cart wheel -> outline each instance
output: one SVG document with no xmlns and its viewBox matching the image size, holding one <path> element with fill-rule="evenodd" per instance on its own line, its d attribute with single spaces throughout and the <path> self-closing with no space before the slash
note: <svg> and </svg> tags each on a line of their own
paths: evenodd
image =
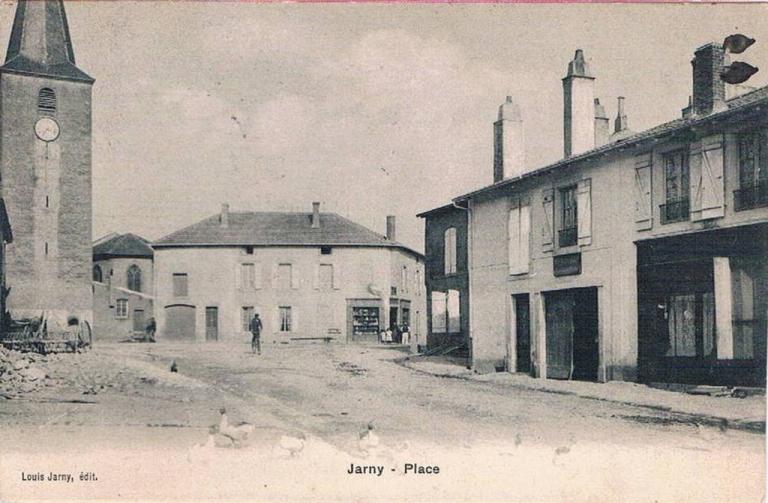
<svg viewBox="0 0 768 503">
<path fill-rule="evenodd" d="M 78 346 L 82 348 L 90 348 L 92 345 L 92 330 L 90 325 L 87 321 L 83 321 L 80 325 L 80 330 L 78 333 Z"/>
</svg>

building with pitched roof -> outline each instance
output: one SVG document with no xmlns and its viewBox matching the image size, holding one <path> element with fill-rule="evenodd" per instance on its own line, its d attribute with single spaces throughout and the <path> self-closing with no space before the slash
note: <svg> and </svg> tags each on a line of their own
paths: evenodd
<svg viewBox="0 0 768 503">
<path fill-rule="evenodd" d="M 145 333 L 147 325 L 154 316 L 153 303 L 153 251 L 147 239 L 131 233 L 121 234 L 114 233 L 103 237 L 93 243 L 94 338 L 105 340 L 123 339 L 139 333 Z"/>
<path fill-rule="evenodd" d="M 91 111 L 93 79 L 77 67 L 66 17 L 62 1 L 22 1 L 17 6 L 4 64 L 0 68 L 0 100 L 2 107 L 0 118 L 0 185 L 9 218 L 14 224 L 15 240 L 6 257 L 6 280 L 11 290 L 7 300 L 10 313 L 17 318 L 39 316 L 44 311 L 50 323 L 75 324 L 79 321 L 92 321 L 93 304 L 91 278 Z"/>
<path fill-rule="evenodd" d="M 642 132 L 631 133 L 620 97 L 615 132 L 606 139 L 605 110 L 594 97 L 594 76 L 578 50 L 564 80 L 564 159 L 534 170 L 519 164 L 522 123 L 509 124 L 517 141 L 508 141 L 498 131 L 494 183 L 452 200 L 469 215 L 466 247 L 469 251 L 470 336 L 473 366 L 478 372 L 517 371 L 544 378 L 602 381 L 628 380 L 764 386 L 768 303 L 768 130 L 768 87 L 727 98 L 733 89 L 719 78 L 728 57 L 720 44 L 708 44 L 696 50 L 693 60 L 693 97 L 680 118 Z"/>
<path fill-rule="evenodd" d="M 381 330 L 407 325 L 416 337 L 424 333 L 423 255 L 396 241 L 394 217 L 387 217 L 387 236 L 382 235 L 336 214 L 320 212 L 320 203 L 314 203 L 310 213 L 252 212 L 230 212 L 228 205 L 223 205 L 221 212 L 154 242 L 154 268 L 158 338 L 169 340 L 249 340 L 249 322 L 255 313 L 259 314 L 264 326 L 262 337 L 265 341 L 284 342 L 306 339 L 329 339 L 354 342 L 379 342 Z"/>
</svg>

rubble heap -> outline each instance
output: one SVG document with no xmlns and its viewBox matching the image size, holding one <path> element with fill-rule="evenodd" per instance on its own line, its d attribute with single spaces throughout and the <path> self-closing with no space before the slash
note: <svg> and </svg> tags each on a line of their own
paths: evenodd
<svg viewBox="0 0 768 503">
<path fill-rule="evenodd" d="M 0 347 L 0 394 L 7 395 L 14 395 L 28 393 L 53 384 L 43 365 L 48 361 L 46 356 L 33 353 L 23 353 L 10 350 Z"/>
</svg>

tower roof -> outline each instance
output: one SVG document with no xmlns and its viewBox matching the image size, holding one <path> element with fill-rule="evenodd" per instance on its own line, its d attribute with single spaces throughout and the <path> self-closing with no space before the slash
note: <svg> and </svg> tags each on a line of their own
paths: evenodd
<svg viewBox="0 0 768 503">
<path fill-rule="evenodd" d="M 77 67 L 63 3 L 63 0 L 19 0 L 17 7 L 5 61 L 0 70 L 17 73 L 30 74 L 90 82 L 94 80 Z"/>
</svg>

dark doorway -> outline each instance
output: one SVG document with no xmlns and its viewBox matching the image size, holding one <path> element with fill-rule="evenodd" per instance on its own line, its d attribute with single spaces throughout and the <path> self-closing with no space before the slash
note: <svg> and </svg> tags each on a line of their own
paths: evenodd
<svg viewBox="0 0 768 503">
<path fill-rule="evenodd" d="M 572 379 L 581 380 L 596 381 L 598 376 L 599 357 L 598 334 L 598 304 L 596 287 L 575 290 L 574 328 L 573 343 L 573 370 Z"/>
<path fill-rule="evenodd" d="M 519 295 L 514 295 L 515 305 L 516 324 L 515 331 L 516 337 L 515 341 L 516 351 L 516 372 L 531 373 L 530 322 L 530 303 L 528 294 L 521 294 Z"/>
<path fill-rule="evenodd" d="M 583 288 L 546 293 L 545 302 L 547 377 L 557 379 L 597 380 L 599 361 L 597 288 Z"/>
<path fill-rule="evenodd" d="M 218 340 L 218 307 L 212 306 L 208 306 L 206 309 L 206 341 L 214 341 Z"/>
<path fill-rule="evenodd" d="M 394 306 L 395 307 L 390 307 L 389 316 L 389 328 L 394 332 L 398 325 L 398 307 Z"/>
</svg>

